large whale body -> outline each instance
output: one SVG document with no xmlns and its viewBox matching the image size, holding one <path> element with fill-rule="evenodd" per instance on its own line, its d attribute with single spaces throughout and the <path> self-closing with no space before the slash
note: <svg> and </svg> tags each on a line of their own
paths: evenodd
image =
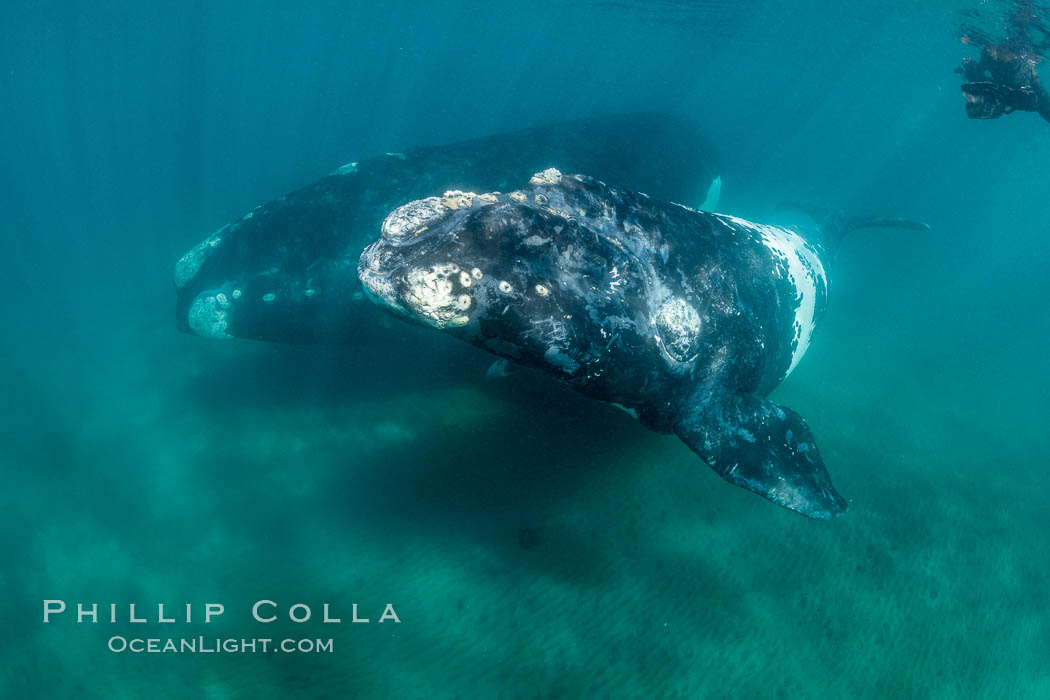
<svg viewBox="0 0 1050 700">
<path fill-rule="evenodd" d="M 384 317 L 364 301 L 356 271 L 361 249 L 376 236 L 385 214 L 403 202 L 441 193 L 449 187 L 482 190 L 506 190 L 554 161 L 670 200 L 700 204 L 718 174 L 715 156 L 696 126 L 689 120 L 665 115 L 631 114 L 556 124 L 447 145 L 384 155 L 344 166 L 323 179 L 262 206 L 220 229 L 184 255 L 175 266 L 177 328 L 211 338 L 242 338 L 294 343 L 348 343 L 381 336 Z"/>
<path fill-rule="evenodd" d="M 847 504 L 832 485 L 810 430 L 798 414 L 765 398 L 798 364 L 824 311 L 827 297 L 827 248 L 849 228 L 901 222 L 897 220 L 865 220 L 830 225 L 807 236 L 792 228 L 759 224 L 667 203 L 587 177 L 548 170 L 534 176 L 526 187 L 504 194 L 455 191 L 402 205 L 383 221 L 381 238 L 363 251 L 358 272 L 370 298 L 394 313 L 447 332 L 504 358 L 548 372 L 585 394 L 632 410 L 645 425 L 662 432 L 673 432 L 725 479 L 807 516 L 824 520 L 846 511 Z"/>
</svg>

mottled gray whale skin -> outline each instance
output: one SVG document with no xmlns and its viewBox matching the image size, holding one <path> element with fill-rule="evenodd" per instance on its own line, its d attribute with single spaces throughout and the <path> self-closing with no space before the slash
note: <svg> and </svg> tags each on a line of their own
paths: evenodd
<svg viewBox="0 0 1050 700">
<path fill-rule="evenodd" d="M 555 162 L 673 200 L 700 204 L 717 174 L 717 161 L 699 129 L 689 120 L 665 115 L 631 114 L 556 124 L 447 145 L 384 155 L 341 167 L 327 177 L 258 208 L 226 226 L 186 253 L 175 266 L 177 328 L 209 338 L 241 338 L 292 343 L 351 343 L 388 335 L 386 319 L 364 300 L 356 272 L 361 249 L 378 234 L 380 224 L 389 211 L 407 201 L 437 194 L 451 187 L 481 190 L 506 190 Z"/>
<path fill-rule="evenodd" d="M 587 395 L 634 411 L 643 424 L 658 431 L 675 433 L 725 479 L 809 517 L 827 519 L 844 512 L 848 505 L 833 487 L 809 428 L 798 414 L 764 398 L 797 365 L 826 306 L 825 242 L 818 231 L 809 237 L 791 228 L 764 225 L 668 203 L 587 177 L 548 170 L 534 175 L 525 188 L 504 194 L 455 192 L 409 203 L 392 212 L 382 224 L 381 238 L 364 250 L 358 272 L 371 299 L 396 314 L 439 329 L 514 362 L 543 370 Z"/>
</svg>

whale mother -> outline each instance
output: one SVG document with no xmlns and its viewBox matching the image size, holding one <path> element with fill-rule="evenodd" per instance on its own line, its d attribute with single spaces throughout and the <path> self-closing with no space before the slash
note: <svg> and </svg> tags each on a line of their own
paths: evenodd
<svg viewBox="0 0 1050 700">
<path fill-rule="evenodd" d="M 320 180 L 259 207 L 211 235 L 184 254 L 175 266 L 176 324 L 180 330 L 215 339 L 240 338 L 292 343 L 359 343 L 389 338 L 388 319 L 365 302 L 357 276 L 357 264 L 362 248 L 374 238 L 385 215 L 406 201 L 441 193 L 449 187 L 484 190 L 509 189 L 552 161 L 667 198 L 700 204 L 717 176 L 717 160 L 701 132 L 690 119 L 659 114 L 625 114 L 554 124 L 462 142 L 383 155 L 348 164 Z"/>
<path fill-rule="evenodd" d="M 808 237 L 793 229 L 759 224 L 663 202 L 583 176 L 549 169 L 534 176 L 526 187 L 509 193 L 478 194 L 456 191 L 402 205 L 384 220 L 380 239 L 364 250 L 358 272 L 371 299 L 396 314 L 445 331 L 500 356 L 545 371 L 590 396 L 633 410 L 643 424 L 660 432 L 674 432 L 723 478 L 811 518 L 827 519 L 845 512 L 848 504 L 833 487 L 810 429 L 798 414 L 765 398 L 798 364 L 825 309 L 827 297 L 826 248 L 850 227 L 842 223 Z M 855 226 L 893 223 L 897 220 L 865 220 Z"/>
</svg>

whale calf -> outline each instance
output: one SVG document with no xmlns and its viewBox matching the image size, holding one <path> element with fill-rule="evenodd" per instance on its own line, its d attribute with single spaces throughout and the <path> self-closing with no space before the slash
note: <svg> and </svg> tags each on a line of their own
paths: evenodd
<svg viewBox="0 0 1050 700">
<path fill-rule="evenodd" d="M 827 250 L 850 226 L 870 226 L 897 221 L 867 220 L 830 225 L 807 236 L 795 229 L 760 224 L 661 201 L 581 175 L 567 175 L 551 168 L 534 176 L 525 187 L 508 193 L 449 192 L 403 205 L 384 219 L 380 239 L 363 250 L 358 273 L 371 300 L 397 315 L 436 328 L 511 361 L 543 370 L 587 395 L 629 409 L 646 427 L 676 434 L 723 478 L 810 518 L 827 519 L 845 512 L 848 504 L 832 485 L 811 431 L 798 414 L 765 398 L 799 363 L 827 306 Z"/>
<path fill-rule="evenodd" d="M 711 186 L 717 175 L 717 159 L 698 128 L 689 119 L 657 114 L 629 114 L 555 124 L 447 145 L 388 154 L 345 165 L 323 179 L 259 207 L 211 235 L 181 257 L 175 267 L 176 325 L 180 330 L 211 338 L 241 338 L 291 343 L 349 343 L 386 336 L 382 317 L 364 300 L 356 270 L 362 248 L 376 236 L 384 216 L 401 203 L 442 192 L 450 186 L 462 189 L 505 190 L 554 161 L 666 198 L 697 204 L 721 188 Z"/>
</svg>

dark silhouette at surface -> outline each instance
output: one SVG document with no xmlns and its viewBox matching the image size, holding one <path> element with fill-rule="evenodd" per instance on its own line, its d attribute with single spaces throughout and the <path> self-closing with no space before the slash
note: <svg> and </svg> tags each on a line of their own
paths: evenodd
<svg viewBox="0 0 1050 700">
<path fill-rule="evenodd" d="M 997 39 L 978 26 L 964 24 L 960 31 L 963 44 L 979 46 L 982 53 L 977 60 L 966 58 L 956 70 L 966 81 L 961 87 L 966 103 L 967 116 L 976 119 L 993 119 L 1018 111 L 1038 112 L 1045 120 L 1050 121 L 1050 97 L 1040 80 L 1036 68 L 1050 44 L 1050 32 L 1045 21 L 1046 10 L 1030 0 L 1016 2 L 1005 21 L 1005 38 Z"/>
</svg>

